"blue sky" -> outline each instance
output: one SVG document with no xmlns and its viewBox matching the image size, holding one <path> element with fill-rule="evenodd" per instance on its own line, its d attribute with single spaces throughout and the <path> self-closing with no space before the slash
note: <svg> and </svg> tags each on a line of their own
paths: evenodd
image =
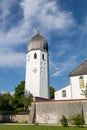
<svg viewBox="0 0 87 130">
<path fill-rule="evenodd" d="M 48 42 L 49 47 L 49 51 L 50 79 L 50 86 L 52 86 L 57 90 L 69 84 L 69 73 L 85 60 L 87 60 L 87 0 L 0 0 L 0 92 L 14 91 L 15 87 L 21 82 L 19 81 L 25 80 L 25 72 L 27 47 L 28 43 L 32 36 L 36 35 L 38 28 L 40 31 L 41 35 L 43 35 Z"/>
</svg>

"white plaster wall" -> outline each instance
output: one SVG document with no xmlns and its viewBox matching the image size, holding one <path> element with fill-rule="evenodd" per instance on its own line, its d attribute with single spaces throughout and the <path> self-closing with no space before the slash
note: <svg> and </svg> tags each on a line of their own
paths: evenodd
<svg viewBox="0 0 87 130">
<path fill-rule="evenodd" d="M 71 86 L 69 86 L 71 85 L 67 86 L 55 92 L 55 100 L 62 100 L 71 99 Z M 62 97 L 62 90 L 66 90 L 66 97 Z"/>
<path fill-rule="evenodd" d="M 48 53 L 45 51 L 40 51 L 40 97 L 49 98 L 49 73 L 48 71 L 49 67 L 48 69 L 49 65 L 48 58 Z M 42 54 L 44 54 L 44 61 L 42 58 Z"/>
<path fill-rule="evenodd" d="M 82 95 L 82 90 L 85 90 L 87 88 L 85 87 L 87 83 L 87 75 L 80 75 L 83 76 L 84 80 L 84 88 L 82 89 L 80 88 L 79 77 L 81 76 L 76 76 L 70 77 L 70 85 L 55 92 L 55 100 L 59 100 L 72 99 L 83 99 L 86 97 Z M 66 94 L 67 96 L 66 97 L 62 97 L 62 90 L 66 90 Z"/>
<path fill-rule="evenodd" d="M 84 98 L 86 97 L 80 94 L 82 93 L 79 82 L 79 77 L 81 76 L 73 76 L 75 77 L 70 77 L 71 85 L 72 95 L 72 99 L 77 99 Z M 87 80 L 87 75 L 80 75 L 83 76 L 84 80 L 84 86 L 85 86 L 86 86 Z M 85 88 L 85 87 L 84 87 L 83 91 Z"/>
<path fill-rule="evenodd" d="M 25 93 L 26 91 L 32 93 L 34 97 L 35 96 L 40 97 L 47 98 L 49 97 L 48 92 L 49 94 L 48 86 L 49 82 L 48 77 L 49 76 L 48 73 L 48 53 L 45 51 L 37 50 L 33 50 L 29 52 L 28 52 L 26 60 L 26 73 L 25 88 Z M 37 59 L 34 59 L 34 53 L 38 54 L 37 55 Z M 42 54 L 44 54 L 44 60 L 42 60 Z M 37 69 L 37 72 L 33 72 L 34 69 Z"/>
<path fill-rule="evenodd" d="M 78 114 L 82 115 L 83 114 L 84 116 L 85 124 L 87 124 L 87 100 L 78 100 L 74 101 L 70 100 L 72 101 L 48 101 L 44 102 L 46 101 L 42 102 L 44 101 L 40 102 L 36 102 L 36 123 L 43 123 L 47 124 L 52 123 L 59 125 L 60 125 L 60 120 L 64 114 L 67 119 L 73 118 L 72 117 L 73 115 Z"/>
<path fill-rule="evenodd" d="M 31 51 L 27 54 L 26 63 L 26 74 L 25 87 L 25 91 L 29 92 L 33 94 L 33 96 L 38 96 L 39 94 L 39 86 L 40 84 L 38 79 L 40 78 L 39 75 L 39 71 L 40 65 L 39 60 L 40 60 L 39 56 L 40 58 L 38 51 Z M 34 59 L 34 53 L 37 53 L 38 59 Z M 37 68 L 37 72 L 35 73 L 33 72 L 34 68 Z"/>
</svg>

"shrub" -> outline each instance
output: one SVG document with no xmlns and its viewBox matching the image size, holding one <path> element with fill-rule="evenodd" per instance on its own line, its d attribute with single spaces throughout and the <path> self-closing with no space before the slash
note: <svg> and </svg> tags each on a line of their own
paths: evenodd
<svg viewBox="0 0 87 130">
<path fill-rule="evenodd" d="M 63 115 L 61 120 L 60 121 L 62 125 L 62 126 L 67 127 L 68 126 L 68 122 L 66 117 Z"/>
<path fill-rule="evenodd" d="M 77 126 L 78 127 L 82 127 L 84 124 L 84 117 L 82 115 L 76 114 L 78 115 L 74 115 L 72 118 L 73 124 Z"/>
<path fill-rule="evenodd" d="M 20 107 L 22 108 L 16 108 L 15 112 L 24 112 L 24 108 Z"/>
</svg>

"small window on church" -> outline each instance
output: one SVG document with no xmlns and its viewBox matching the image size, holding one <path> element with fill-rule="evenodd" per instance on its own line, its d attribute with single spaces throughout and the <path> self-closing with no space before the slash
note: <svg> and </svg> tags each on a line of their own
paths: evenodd
<svg viewBox="0 0 87 130">
<path fill-rule="evenodd" d="M 79 78 L 80 88 L 84 88 L 84 80 L 83 76 L 80 76 Z"/>
<path fill-rule="evenodd" d="M 62 97 L 66 97 L 66 90 L 62 90 Z"/>
<path fill-rule="evenodd" d="M 42 54 L 42 58 L 44 61 L 44 54 Z"/>
<path fill-rule="evenodd" d="M 37 59 L 37 55 L 38 54 L 34 53 L 34 59 Z"/>
</svg>

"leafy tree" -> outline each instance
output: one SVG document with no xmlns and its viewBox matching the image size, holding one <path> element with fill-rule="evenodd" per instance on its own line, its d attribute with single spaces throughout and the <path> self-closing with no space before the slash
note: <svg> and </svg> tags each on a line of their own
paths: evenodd
<svg viewBox="0 0 87 130">
<path fill-rule="evenodd" d="M 55 89 L 52 87 L 50 87 L 50 99 L 54 99 L 54 95 Z"/>
<path fill-rule="evenodd" d="M 0 110 L 5 110 L 3 111 L 9 110 L 13 110 L 14 108 L 11 103 L 12 98 L 13 98 L 9 92 L 1 94 L 0 95 Z"/>
<path fill-rule="evenodd" d="M 15 89 L 14 97 L 13 102 L 14 106 L 15 104 L 15 108 L 25 107 L 24 106 L 24 93 L 25 81 L 21 81 L 19 85 L 18 83 L 18 85 Z"/>
<path fill-rule="evenodd" d="M 32 100 L 33 96 L 32 94 L 27 95 L 29 96 L 25 96 L 24 103 L 24 105 L 25 109 L 29 110 L 29 108 L 31 105 Z"/>
<path fill-rule="evenodd" d="M 12 101 L 14 105 L 16 110 L 23 110 L 25 108 L 29 109 L 30 104 L 31 106 L 32 96 L 33 98 L 32 94 L 30 94 L 27 96 L 25 96 L 25 81 L 21 81 L 19 85 L 18 83 L 18 85 L 15 89 L 14 97 Z"/>
<path fill-rule="evenodd" d="M 25 96 L 25 88 L 24 90 L 25 86 L 25 81 L 21 81 L 20 84 L 19 83 L 17 87 L 15 87 L 15 91 L 14 95 L 12 95 L 8 92 L 3 94 L 0 93 L 0 110 L 3 111 L 1 110 L 6 111 L 15 111 L 13 110 L 19 111 L 23 111 L 24 110 L 24 106 L 28 108 L 29 105 L 30 107 L 32 99 L 32 94 L 31 94 L 26 97 Z"/>
<path fill-rule="evenodd" d="M 81 95 L 85 96 L 87 99 L 87 83 L 86 86 L 85 90 L 82 90 L 82 91 Z"/>
</svg>

